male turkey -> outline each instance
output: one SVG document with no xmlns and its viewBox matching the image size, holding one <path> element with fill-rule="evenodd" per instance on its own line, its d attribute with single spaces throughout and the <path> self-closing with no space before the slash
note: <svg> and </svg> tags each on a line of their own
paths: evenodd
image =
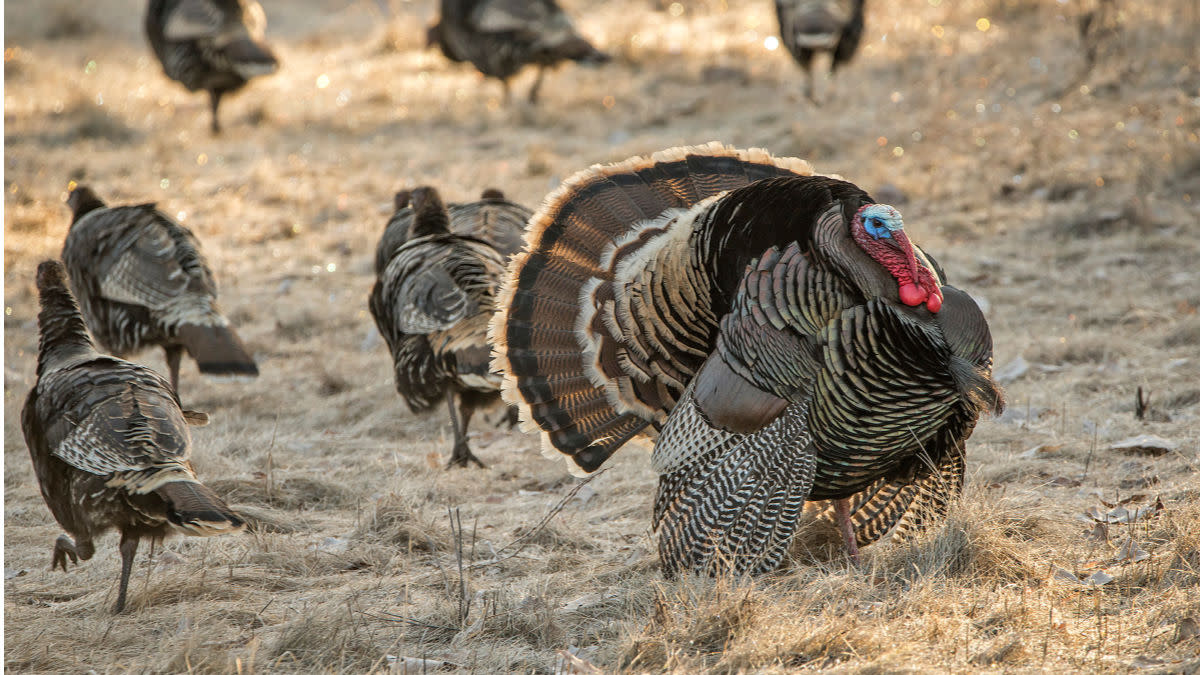
<svg viewBox="0 0 1200 675">
<path fill-rule="evenodd" d="M 69 194 L 68 203 L 75 215 L 61 254 L 88 325 L 102 347 L 122 357 L 156 344 L 164 349 L 172 387 L 177 390 L 181 354 L 186 348 L 202 373 L 219 374 L 258 375 L 257 366 L 232 327 L 216 306 L 216 283 L 193 234 L 156 209 L 153 203 L 108 208 L 87 186 L 78 186 Z"/>
<path fill-rule="evenodd" d="M 191 440 L 188 424 L 205 424 L 208 416 L 183 410 L 171 385 L 149 368 L 96 352 L 66 282 L 63 267 L 57 260 L 40 263 L 36 275 L 40 301 L 37 381 L 22 410 L 22 426 L 43 497 L 58 523 L 75 539 L 60 534 L 55 543 L 51 569 L 93 557 L 94 539 L 109 529 L 119 530 L 122 567 L 115 612 L 124 610 L 129 579 L 140 538 L 160 539 L 173 531 L 202 536 L 239 532 L 244 522 L 211 490 L 199 482 L 190 464 Z"/>
<path fill-rule="evenodd" d="M 826 82 L 837 68 L 847 62 L 854 56 L 862 36 L 864 24 L 864 0 L 775 0 L 782 42 L 806 73 L 808 97 L 816 103 L 823 103 L 826 97 Z"/>
<path fill-rule="evenodd" d="M 617 448 L 639 434 L 657 435 L 652 463 L 660 478 L 654 514 L 665 573 L 687 570 L 763 572 L 778 566 L 793 536 L 805 500 L 838 500 L 843 534 L 871 541 L 895 527 L 902 536 L 941 516 L 963 476 L 963 445 L 982 411 L 1000 409 L 1002 395 L 990 376 L 991 340 L 985 319 L 969 295 L 946 284 L 938 267 L 907 239 L 899 213 L 848 182 L 814 174 L 805 162 L 710 144 L 592 168 L 565 181 L 529 223 L 526 250 L 512 259 L 492 327 L 505 399 L 519 407 L 522 424 L 585 471 L 597 469 Z"/>
<path fill-rule="evenodd" d="M 190 91 L 207 90 L 211 105 L 211 130 L 214 135 L 220 132 L 218 109 L 222 97 L 241 88 L 253 77 L 273 73 L 278 67 L 278 61 L 264 39 L 266 20 L 262 7 L 254 0 L 150 0 L 145 19 L 145 28 L 149 41 L 167 76 L 181 83 Z"/>
<path fill-rule="evenodd" d="M 505 256 L 510 256 L 521 249 L 525 224 L 533 213 L 529 208 L 507 199 L 502 191 L 492 188 L 483 191 L 480 200 L 466 203 L 451 203 L 447 205 L 451 232 L 483 240 L 491 244 Z M 412 192 L 400 191 L 395 194 L 395 212 L 389 221 L 377 246 L 375 268 L 377 276 L 382 272 L 398 248 L 408 240 L 415 212 L 409 204 Z"/>
<path fill-rule="evenodd" d="M 598 50 L 576 32 L 570 20 L 554 0 L 441 0 L 440 21 L 429 28 L 427 34 L 428 46 L 438 45 L 445 56 L 454 62 L 470 62 L 484 75 L 500 79 L 504 86 L 505 102 L 511 98 L 509 79 L 526 65 L 536 65 L 538 69 L 537 79 L 529 91 L 529 102 L 536 102 L 545 70 L 567 60 L 596 64 L 609 61 L 611 56 Z"/>
<path fill-rule="evenodd" d="M 490 371 L 490 348 L 486 331 L 494 306 L 494 293 L 504 272 L 506 256 L 488 241 L 451 232 L 451 218 L 436 189 L 424 186 L 411 191 L 411 216 L 404 241 L 398 244 L 378 276 L 369 299 L 370 311 L 393 356 L 396 388 L 414 414 L 425 412 L 445 399 L 451 420 L 455 441 L 448 467 L 485 466 L 470 450 L 466 430 L 475 409 L 499 402 L 500 377 Z"/>
</svg>

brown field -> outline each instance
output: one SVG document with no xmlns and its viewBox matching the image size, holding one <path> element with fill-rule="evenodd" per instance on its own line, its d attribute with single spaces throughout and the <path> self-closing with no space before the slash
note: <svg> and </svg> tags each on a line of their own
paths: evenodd
<svg viewBox="0 0 1200 675">
<path fill-rule="evenodd" d="M 4 663 L 13 672 L 485 672 L 962 672 L 967 671 L 1196 673 L 1200 663 L 1200 2 L 1122 0 L 1119 30 L 1102 44 L 1096 69 L 1084 74 L 1075 3 L 1027 0 L 872 2 L 863 50 L 839 80 L 837 100 L 818 110 L 801 99 L 799 71 L 785 52 L 763 47 L 776 28 L 770 1 L 696 0 L 677 17 L 652 0 L 568 0 L 581 30 L 617 57 L 602 70 L 567 66 L 547 77 L 540 106 L 500 105 L 500 85 L 421 47 L 433 1 L 265 0 L 282 69 L 226 102 L 224 137 L 210 138 L 206 100 L 165 79 L 140 33 L 142 1 L 5 2 L 4 320 Z M 644 449 L 630 447 L 586 487 L 540 453 L 537 439 L 477 422 L 473 444 L 489 470 L 443 471 L 450 430 L 443 412 L 414 418 L 394 392 L 389 356 L 366 311 L 374 247 L 398 188 L 433 183 L 451 200 L 471 199 L 492 185 L 532 206 L 569 174 L 592 164 L 713 139 L 803 157 L 900 205 L 911 235 L 986 307 L 1010 406 L 1003 419 L 982 421 L 970 443 L 967 493 L 947 523 L 912 543 L 871 546 L 854 569 L 814 531 L 800 538 L 794 567 L 757 581 L 662 580 L 649 521 L 655 483 Z M 261 364 L 253 381 L 207 379 L 185 360 L 181 385 L 185 405 L 210 412 L 214 423 L 193 433 L 200 477 L 257 523 L 252 533 L 215 539 L 176 538 L 137 559 L 127 615 L 110 615 L 119 567 L 115 535 L 100 541 L 96 556 L 65 574 L 47 569 L 58 527 L 40 498 L 19 426 L 19 410 L 33 381 L 36 352 L 34 265 L 58 254 L 70 219 L 63 199 L 70 180 L 89 183 L 112 204 L 152 201 L 196 231 L 221 284 L 222 305 Z M 1161 455 L 1110 447 L 1142 433 L 1175 443 Z M 1137 519 L 1099 527 L 1084 514 L 1106 515 L 1120 504 Z M 1143 420 L 1134 415 L 1137 387 L 1150 394 Z M 533 78 L 529 72 L 515 83 L 519 101 Z M 161 351 L 140 356 L 161 369 Z"/>
</svg>

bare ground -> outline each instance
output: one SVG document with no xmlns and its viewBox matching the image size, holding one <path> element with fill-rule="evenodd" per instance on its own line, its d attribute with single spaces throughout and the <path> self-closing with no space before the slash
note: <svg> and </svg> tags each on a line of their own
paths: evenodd
<svg viewBox="0 0 1200 675">
<path fill-rule="evenodd" d="M 501 106 L 499 85 L 420 47 L 433 3 L 301 0 L 265 3 L 284 68 L 226 103 L 224 137 L 208 137 L 206 102 L 164 79 L 140 35 L 140 1 L 5 3 L 4 358 L 5 666 L 15 672 L 250 671 L 418 672 L 438 666 L 481 672 L 701 671 L 730 672 L 1084 671 L 1195 672 L 1200 668 L 1200 239 L 1200 5 L 1191 0 L 1121 4 L 1120 30 L 1102 44 L 1097 69 L 1083 75 L 1075 3 L 987 0 L 872 3 L 865 49 L 840 79 L 837 100 L 819 110 L 800 99 L 798 69 L 783 52 L 763 46 L 776 29 L 769 3 L 692 2 L 677 15 L 650 0 L 566 3 L 584 32 L 618 56 L 606 69 L 565 67 L 547 79 L 541 106 Z M 970 443 L 968 492 L 946 525 L 911 544 L 872 546 L 861 569 L 850 568 L 815 531 L 799 539 L 793 568 L 753 582 L 661 579 L 648 525 L 654 482 L 644 450 L 629 447 L 586 487 L 539 454 L 537 440 L 478 424 L 474 444 L 489 470 L 443 472 L 449 427 L 442 415 L 411 417 L 393 390 L 388 356 L 366 312 L 373 248 L 396 189 L 430 182 L 457 200 L 494 186 L 533 206 L 567 175 L 592 163 L 713 139 L 803 157 L 898 204 L 914 237 L 941 260 L 952 280 L 986 303 L 1011 410 L 1001 419 L 982 422 Z M 118 566 L 114 536 L 102 541 L 95 558 L 66 574 L 47 570 L 56 525 L 39 497 L 17 420 L 35 371 L 35 262 L 58 254 L 70 218 L 62 200 L 70 180 L 85 181 L 115 204 L 154 201 L 197 232 L 222 285 L 222 304 L 261 363 L 259 379 L 235 382 L 203 378 L 187 363 L 181 382 L 186 405 L 212 413 L 213 425 L 195 432 L 197 471 L 257 524 L 250 534 L 208 540 L 177 538 L 138 560 L 127 615 L 111 616 Z M 1111 449 L 1114 441 L 1153 433 L 1175 444 L 1163 454 Z M 1121 507 L 1136 520 L 1096 527 L 1100 518 Z M 1137 387 L 1150 395 L 1141 420 L 1135 415 Z"/>
</svg>

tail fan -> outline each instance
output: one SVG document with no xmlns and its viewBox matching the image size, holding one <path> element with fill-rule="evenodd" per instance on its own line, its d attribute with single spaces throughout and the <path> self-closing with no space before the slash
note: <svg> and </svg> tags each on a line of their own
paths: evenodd
<svg viewBox="0 0 1200 675">
<path fill-rule="evenodd" d="M 672 149 L 607 166 L 596 165 L 573 176 L 549 196 L 526 229 L 526 250 L 513 257 L 492 326 L 496 370 L 505 374 L 504 396 L 508 402 L 519 406 L 523 429 L 544 432 L 548 446 L 571 457 L 585 471 L 595 470 L 613 451 L 654 423 L 659 423 L 707 354 L 704 345 L 684 345 L 672 364 L 660 358 L 654 366 L 666 368 L 664 380 L 675 382 L 668 391 L 660 381 L 636 379 L 625 368 L 631 353 L 604 330 L 603 322 L 610 319 L 611 292 L 606 290 L 620 270 L 620 264 L 662 228 L 664 220 L 713 196 L 764 178 L 813 174 L 810 166 L 798 159 L 778 159 L 761 150 L 740 151 L 715 143 L 697 147 Z M 705 309 L 678 297 L 671 311 L 704 313 Z M 698 317 L 688 323 L 710 323 L 715 331 L 716 317 Z"/>
<path fill-rule="evenodd" d="M 197 363 L 200 372 L 208 374 L 236 374 L 258 376 L 258 369 L 256 364 L 239 337 L 229 325 L 215 325 L 183 324 L 178 327 L 178 338 Z"/>
<path fill-rule="evenodd" d="M 278 67 L 278 60 L 267 47 L 251 39 L 237 39 L 226 45 L 222 51 L 223 56 L 230 62 L 233 69 L 240 76 L 246 79 L 250 79 L 254 77 L 274 73 Z"/>
<path fill-rule="evenodd" d="M 660 475 L 654 515 L 655 528 L 659 530 L 659 553 L 668 577 L 686 570 L 704 570 L 711 574 L 730 572 L 737 574 L 769 572 L 777 567 L 788 549 L 815 474 L 815 455 L 805 427 L 806 404 L 794 404 L 764 429 L 749 435 L 732 434 L 709 426 L 694 403 L 690 388 L 674 411 L 656 445 L 653 462 Z"/>
<path fill-rule="evenodd" d="M 574 36 L 555 48 L 557 55 L 583 64 L 602 64 L 611 61 L 612 57 L 608 54 L 597 49 L 585 39 L 579 36 Z"/>
<path fill-rule="evenodd" d="M 245 524 L 242 518 L 233 512 L 216 493 L 201 483 L 190 481 L 176 481 L 167 483 L 157 489 L 156 493 L 167 502 L 167 519 L 175 526 L 188 534 L 196 536 L 211 536 L 241 531 Z"/>
</svg>

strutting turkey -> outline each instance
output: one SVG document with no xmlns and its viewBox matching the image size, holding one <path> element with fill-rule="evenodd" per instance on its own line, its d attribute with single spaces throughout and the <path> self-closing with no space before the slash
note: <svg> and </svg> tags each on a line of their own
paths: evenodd
<svg viewBox="0 0 1200 675">
<path fill-rule="evenodd" d="M 529 93 L 529 102 L 536 102 L 546 69 L 567 60 L 591 64 L 605 63 L 612 57 L 600 51 L 578 34 L 567 16 L 554 0 L 441 0 L 441 14 L 438 22 L 428 28 L 427 35 L 428 46 L 437 45 L 448 59 L 457 62 L 471 62 L 483 75 L 499 79 L 503 83 L 506 103 L 511 97 L 509 79 L 526 65 L 537 65 L 538 75 Z"/>
<path fill-rule="evenodd" d="M 504 374 L 504 399 L 519 407 L 523 429 L 542 432 L 548 455 L 565 452 L 582 471 L 593 471 L 623 444 L 641 433 L 657 437 L 651 462 L 660 480 L 653 517 L 664 571 L 765 572 L 781 564 L 805 500 L 839 500 L 840 522 L 858 526 L 857 538 L 872 541 L 893 528 L 902 536 L 941 517 L 963 477 L 963 445 L 982 411 L 1002 407 L 1001 393 L 990 377 L 991 339 L 984 317 L 969 295 L 946 284 L 938 265 L 907 239 L 899 213 L 846 181 L 815 175 L 801 159 L 775 159 L 762 150 L 739 151 L 716 144 L 676 149 L 578 173 L 550 195 L 527 227 L 527 248 L 511 261 L 492 325 L 496 370 Z"/>
<path fill-rule="evenodd" d="M 487 337 L 488 323 L 494 308 L 494 295 L 505 268 L 506 255 L 484 239 L 453 232 L 449 213 L 435 188 L 422 186 L 410 192 L 411 212 L 403 227 L 405 239 L 395 245 L 372 290 L 369 300 L 370 311 L 393 356 L 396 389 L 414 413 L 426 412 L 445 398 L 453 428 L 454 444 L 448 468 L 483 464 L 472 452 L 467 441 L 467 428 L 475 409 L 499 402 L 501 378 L 490 370 L 490 347 Z M 398 222 L 394 218 L 385 232 L 383 247 Z M 468 205 L 458 213 L 470 213 L 473 209 Z"/>
<path fill-rule="evenodd" d="M 141 538 L 161 539 L 173 530 L 192 535 L 208 536 L 240 531 L 244 522 L 210 489 L 199 482 L 190 464 L 191 440 L 188 424 L 206 424 L 208 416 L 182 409 L 171 385 L 149 368 L 96 352 L 65 279 L 62 263 L 49 260 L 38 265 L 37 283 L 40 299 L 37 381 L 22 411 L 22 427 L 43 497 L 58 523 L 75 539 L 60 534 L 54 545 L 51 569 L 93 557 L 95 538 L 111 528 L 120 532 L 121 573 L 115 611 L 123 611 L 134 558 Z"/>
<path fill-rule="evenodd" d="M 258 368 L 242 342 L 216 305 L 217 287 L 194 234 L 156 209 L 153 203 L 130 206 L 107 207 L 88 186 L 76 186 L 67 199 L 74 218 L 61 253 L 87 324 L 101 346 L 121 358 L 155 344 L 164 348 L 172 386 L 177 392 L 181 354 L 185 349 L 196 361 L 201 373 L 257 376 Z"/>
<path fill-rule="evenodd" d="M 523 244 L 524 226 L 533 213 L 529 208 L 507 199 L 501 190 L 490 188 L 483 191 L 478 201 L 447 204 L 447 210 L 452 233 L 481 239 L 491 244 L 505 256 L 510 256 L 518 251 Z M 376 250 L 375 271 L 377 276 L 382 273 L 398 248 L 408 240 L 415 212 L 409 204 L 412 192 L 400 191 L 395 194 L 395 212 L 386 226 Z"/>
<path fill-rule="evenodd" d="M 861 40 L 864 27 L 864 0 L 774 0 L 783 43 L 806 74 L 808 96 L 814 102 L 823 103 L 827 96 L 827 84 L 834 71 L 853 57 Z"/>
<path fill-rule="evenodd" d="M 148 39 L 167 76 L 181 83 L 190 91 L 206 90 L 210 97 L 212 134 L 220 133 L 218 110 L 223 95 L 239 90 L 253 77 L 274 73 L 278 66 L 278 61 L 265 41 L 266 17 L 260 4 L 254 0 L 150 0 L 145 18 L 145 28 Z"/>
</svg>

